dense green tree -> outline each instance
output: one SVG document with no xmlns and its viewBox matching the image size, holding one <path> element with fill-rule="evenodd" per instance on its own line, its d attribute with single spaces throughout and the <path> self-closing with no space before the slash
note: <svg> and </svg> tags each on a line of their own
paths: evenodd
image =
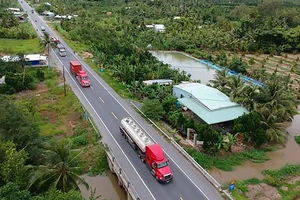
<svg viewBox="0 0 300 200">
<path fill-rule="evenodd" d="M 29 191 L 27 190 L 21 190 L 18 184 L 17 184 L 13 182 L 10 182 L 6 184 L 1 186 L 0 189 L 0 199 L 3 200 L 33 200 Z"/>
<path fill-rule="evenodd" d="M 15 183 L 19 186 L 24 189 L 27 185 L 27 181 L 29 177 L 30 173 L 29 169 L 25 166 L 26 160 L 28 159 L 27 154 L 24 149 L 17 151 L 15 145 L 12 143 L 4 143 L 6 144 L 2 144 L 1 151 L 2 149 L 5 153 L 5 157 L 3 162 L 0 166 L 1 174 L 1 178 L 4 183 L 14 182 Z"/>
<path fill-rule="evenodd" d="M 145 115 L 151 119 L 156 120 L 160 119 L 164 116 L 165 112 L 162 105 L 159 100 L 155 99 L 156 100 L 145 100 L 143 106 L 142 105 L 142 110 L 145 114 Z"/>
<path fill-rule="evenodd" d="M 72 190 L 72 189 L 79 190 L 79 184 L 83 184 L 87 188 L 89 187 L 87 183 L 84 179 L 77 174 L 80 168 L 79 157 L 82 152 L 77 150 L 72 150 L 72 143 L 65 141 L 50 141 L 45 144 L 44 160 L 45 164 L 44 165 L 40 165 L 32 178 L 31 177 L 29 188 L 33 191 L 41 191 L 46 190 L 52 187 L 63 192 L 68 192 Z"/>
<path fill-rule="evenodd" d="M 80 191 L 71 190 L 67 192 L 63 192 L 58 190 L 52 189 L 50 189 L 50 190 L 43 194 L 41 194 L 34 198 L 34 200 L 84 200 L 84 199 L 81 194 Z"/>
</svg>

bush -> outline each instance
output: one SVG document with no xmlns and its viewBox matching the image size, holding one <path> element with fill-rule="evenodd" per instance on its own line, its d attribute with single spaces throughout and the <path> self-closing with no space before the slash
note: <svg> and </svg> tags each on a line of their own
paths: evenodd
<svg viewBox="0 0 300 200">
<path fill-rule="evenodd" d="M 296 136 L 294 136 L 294 138 L 297 144 L 298 143 L 300 146 L 300 135 Z"/>
<path fill-rule="evenodd" d="M 11 86 L 7 84 L 1 84 L 0 87 L 0 94 L 4 94 L 11 95 L 15 93 L 16 92 L 14 88 Z"/>
<path fill-rule="evenodd" d="M 84 146 L 84 145 L 88 144 L 88 135 L 85 133 L 83 134 L 73 138 L 72 140 L 73 142 L 73 148 L 76 148 L 80 146 Z"/>
<path fill-rule="evenodd" d="M 45 73 L 40 69 L 39 68 L 36 72 L 35 77 L 41 82 L 43 82 L 45 79 Z"/>
</svg>

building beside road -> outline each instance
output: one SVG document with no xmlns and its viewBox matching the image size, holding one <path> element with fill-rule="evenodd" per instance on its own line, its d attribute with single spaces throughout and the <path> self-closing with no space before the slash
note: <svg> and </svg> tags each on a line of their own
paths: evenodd
<svg viewBox="0 0 300 200">
<path fill-rule="evenodd" d="M 47 65 L 47 56 L 45 56 L 38 54 L 27 54 L 29 55 L 25 55 L 25 59 L 27 67 L 28 66 L 43 66 Z"/>
<path fill-rule="evenodd" d="M 245 113 L 245 114 L 249 113 L 247 109 L 236 103 L 231 101 L 229 97 L 223 93 L 216 89 L 199 83 L 182 83 L 173 87 L 173 94 L 178 98 L 178 102 L 184 107 L 192 112 L 200 118 L 201 120 L 210 125 L 215 124 L 231 121 L 241 116 Z"/>
</svg>

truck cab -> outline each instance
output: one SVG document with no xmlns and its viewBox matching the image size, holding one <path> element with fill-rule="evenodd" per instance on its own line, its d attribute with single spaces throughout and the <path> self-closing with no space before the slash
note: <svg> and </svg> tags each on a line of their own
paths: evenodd
<svg viewBox="0 0 300 200">
<path fill-rule="evenodd" d="M 77 78 L 81 86 L 86 87 L 90 87 L 91 83 L 90 84 L 90 80 L 86 71 L 84 70 L 80 70 L 78 74 L 77 73 Z"/>
<path fill-rule="evenodd" d="M 151 171 L 151 174 L 155 177 L 157 181 L 164 183 L 167 183 L 171 181 L 173 177 L 173 174 L 171 168 L 169 167 L 169 163 L 167 159 L 166 159 L 163 151 L 160 145 L 158 144 L 154 144 L 150 146 L 147 146 L 146 149 L 146 162 Z"/>
</svg>

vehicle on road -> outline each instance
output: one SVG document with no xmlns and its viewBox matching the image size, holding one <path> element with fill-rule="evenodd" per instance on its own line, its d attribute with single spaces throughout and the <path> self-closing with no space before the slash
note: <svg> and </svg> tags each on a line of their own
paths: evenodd
<svg viewBox="0 0 300 200">
<path fill-rule="evenodd" d="M 164 152 L 160 144 L 154 142 L 136 122 L 132 118 L 128 117 L 121 120 L 121 125 L 119 128 L 121 133 L 132 147 L 137 153 L 140 159 L 147 165 L 150 170 L 151 174 L 155 177 L 157 181 L 164 183 L 170 182 L 173 178 L 173 174 L 171 168 L 169 167 L 168 160 L 165 156 Z"/>
<path fill-rule="evenodd" d="M 50 41 L 55 44 L 56 47 L 59 43 L 60 45 L 60 40 L 53 36 L 50 38 Z"/>
<path fill-rule="evenodd" d="M 41 26 L 41 31 L 45 31 L 45 27 L 43 26 Z"/>
<path fill-rule="evenodd" d="M 85 70 L 82 70 L 82 66 L 80 62 L 78 61 L 70 61 L 70 71 L 74 76 L 75 74 L 75 76 L 77 80 L 83 88 L 84 87 L 90 87 L 91 85 L 91 83 L 87 73 Z"/>
<path fill-rule="evenodd" d="M 61 57 L 65 57 L 67 55 L 65 47 L 60 43 L 59 43 L 56 45 L 57 49 L 58 52 Z"/>
<path fill-rule="evenodd" d="M 34 10 L 31 10 L 32 15 L 34 12 Z"/>
</svg>

